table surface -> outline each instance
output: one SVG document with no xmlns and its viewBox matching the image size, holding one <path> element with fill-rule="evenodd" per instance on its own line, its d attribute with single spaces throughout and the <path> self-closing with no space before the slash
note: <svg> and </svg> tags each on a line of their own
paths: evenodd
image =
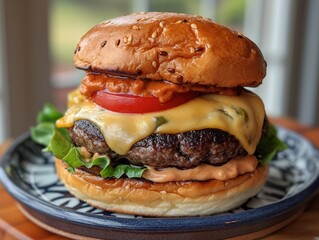
<svg viewBox="0 0 319 240">
<path fill-rule="evenodd" d="M 68 239 L 47 231 L 39 227 L 25 217 L 18 209 L 14 199 L 7 193 L 0 184 L 0 239 L 6 240 L 23 239 L 44 239 L 42 240 Z M 305 210 L 294 222 L 264 238 L 268 240 L 295 239 L 310 239 L 319 238 L 319 195 L 316 195 L 309 203 Z M 301 125 L 297 122 L 291 119 L 285 119 L 281 118 L 279 119 L 272 119 L 272 122 L 300 133 L 310 140 L 319 148 L 319 127 L 311 128 Z M 10 145 L 11 141 L 9 140 L 1 144 L 0 145 L 0 157 Z"/>
</svg>

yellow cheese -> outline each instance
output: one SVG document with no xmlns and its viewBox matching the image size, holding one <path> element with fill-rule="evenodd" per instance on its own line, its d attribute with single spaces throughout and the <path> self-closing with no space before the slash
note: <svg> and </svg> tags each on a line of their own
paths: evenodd
<svg viewBox="0 0 319 240">
<path fill-rule="evenodd" d="M 173 167 L 160 169 L 159 170 L 148 166 L 142 177 L 145 179 L 155 182 L 159 182 L 184 181 L 190 180 L 199 181 L 211 180 L 211 179 L 224 181 L 226 180 L 235 178 L 240 175 L 251 172 L 254 172 L 258 164 L 258 161 L 254 155 L 246 155 L 245 157 L 233 159 L 229 161 L 221 166 L 215 166 L 207 164 L 201 164 L 194 168 L 181 170 Z"/>
<path fill-rule="evenodd" d="M 208 128 L 214 128 L 223 130 L 235 136 L 246 150 L 249 154 L 253 154 L 257 145 L 261 135 L 261 131 L 265 115 L 264 106 L 262 100 L 256 95 L 249 91 L 244 90 L 240 96 L 227 96 L 215 94 L 205 94 L 195 98 L 188 102 L 177 107 L 162 111 L 142 114 L 138 114 L 118 113 L 107 110 L 99 106 L 90 100 L 78 101 L 69 108 L 64 116 L 57 121 L 57 127 L 63 127 L 67 128 L 73 126 L 75 121 L 83 119 L 91 121 L 99 127 L 109 147 L 118 154 L 125 155 L 134 143 L 145 138 L 153 133 L 165 133 L 172 134 L 194 130 L 198 130 Z"/>
</svg>

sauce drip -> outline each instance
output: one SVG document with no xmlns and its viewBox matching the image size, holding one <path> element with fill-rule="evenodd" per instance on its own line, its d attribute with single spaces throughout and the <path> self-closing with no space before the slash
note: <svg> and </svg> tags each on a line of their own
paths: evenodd
<svg viewBox="0 0 319 240">
<path fill-rule="evenodd" d="M 233 159 L 221 166 L 214 166 L 206 164 L 202 164 L 194 168 L 190 169 L 183 170 L 171 167 L 158 170 L 154 168 L 148 166 L 146 170 L 143 174 L 143 178 L 147 179 L 154 182 L 159 182 L 184 181 L 192 180 L 194 181 L 198 180 L 199 181 L 212 180 L 210 179 L 225 181 L 236 177 L 243 174 L 255 171 L 258 164 L 258 161 L 255 156 L 251 155 L 247 155 L 247 156 L 240 158 Z"/>
</svg>

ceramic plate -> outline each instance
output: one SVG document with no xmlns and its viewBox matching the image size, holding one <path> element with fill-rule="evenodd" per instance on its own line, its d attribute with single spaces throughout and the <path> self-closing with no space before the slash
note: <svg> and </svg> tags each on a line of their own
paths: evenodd
<svg viewBox="0 0 319 240">
<path fill-rule="evenodd" d="M 116 239 L 184 239 L 221 239 L 242 236 L 249 238 L 261 237 L 286 225 L 302 212 L 307 202 L 316 192 L 319 185 L 319 157 L 318 150 L 309 142 L 301 136 L 286 129 L 278 128 L 279 136 L 290 146 L 285 151 L 280 153 L 271 163 L 269 178 L 261 192 L 256 196 L 250 199 L 240 207 L 226 213 L 216 215 L 197 217 L 169 218 L 154 218 L 120 214 L 100 210 L 92 207 L 70 195 L 56 177 L 53 157 L 49 154 L 41 151 L 41 147 L 31 140 L 29 134 L 25 134 L 18 139 L 2 159 L 0 175 L 3 184 L 7 190 L 18 202 L 24 214 L 37 224 L 51 231 L 74 238 L 91 239 L 99 238 Z"/>
</svg>

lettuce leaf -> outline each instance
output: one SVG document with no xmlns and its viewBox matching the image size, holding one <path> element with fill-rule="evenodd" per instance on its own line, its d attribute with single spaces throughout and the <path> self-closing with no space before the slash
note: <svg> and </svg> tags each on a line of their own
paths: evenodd
<svg viewBox="0 0 319 240">
<path fill-rule="evenodd" d="M 115 178 L 119 178 L 124 175 L 124 174 L 130 178 L 137 178 L 141 177 L 141 171 L 143 171 L 147 168 L 143 168 L 136 166 L 124 164 L 118 164 L 114 169 L 113 175 Z"/>
<path fill-rule="evenodd" d="M 59 112 L 60 111 L 51 104 L 49 103 L 46 103 L 42 111 L 38 113 L 37 118 L 37 123 L 49 122 L 54 123 L 60 118 L 63 116 L 63 113 Z"/>
<path fill-rule="evenodd" d="M 32 140 L 42 145 L 47 146 L 48 146 L 52 138 L 54 132 L 55 124 L 56 120 L 63 116 L 63 114 L 58 111 L 52 104 L 47 103 L 46 105 L 45 103 L 43 110 L 38 114 L 37 119 L 37 124 L 35 127 L 31 127 L 31 136 Z"/>
<path fill-rule="evenodd" d="M 31 136 L 32 140 L 42 145 L 47 146 L 48 146 L 51 140 L 53 132 L 54 132 L 54 124 L 49 122 L 43 122 L 45 123 L 40 123 L 36 126 L 35 127 L 31 127 Z"/>
<path fill-rule="evenodd" d="M 112 177 L 119 178 L 125 175 L 130 178 L 140 178 L 145 170 L 147 168 L 124 164 L 120 164 L 113 167 L 110 160 L 105 154 L 94 158 L 87 159 L 82 155 L 81 148 L 75 146 L 72 141 L 66 128 L 57 128 L 55 125 L 56 120 L 63 116 L 52 104 L 46 104 L 43 109 L 38 115 L 37 120 L 37 126 L 31 128 L 31 138 L 36 142 L 47 147 L 43 150 L 50 152 L 56 157 L 63 160 L 68 166 L 68 171 L 75 174 L 75 168 L 82 166 L 89 168 L 96 166 L 101 167 L 100 175 L 104 178 L 108 178 Z"/>
<path fill-rule="evenodd" d="M 131 178 L 135 177 L 140 178 L 146 168 L 138 167 L 126 164 L 121 164 L 117 166 L 113 167 L 110 160 L 107 155 L 101 155 L 95 158 L 86 158 L 82 155 L 80 147 L 76 147 L 73 143 L 66 129 L 60 128 L 55 128 L 53 136 L 47 148 L 47 150 L 52 152 L 54 156 L 62 160 L 69 165 L 68 169 L 71 173 L 75 173 L 75 168 L 82 166 L 84 166 L 87 168 L 91 168 L 94 166 L 98 166 L 102 169 L 100 172 L 101 177 L 106 178 L 112 177 L 119 178 L 125 174 L 127 177 Z"/>
<path fill-rule="evenodd" d="M 270 163 L 271 160 L 275 157 L 277 153 L 286 149 L 288 145 L 277 137 L 277 131 L 275 127 L 273 125 L 269 124 L 268 131 L 266 135 L 262 137 L 262 138 L 257 146 L 256 150 L 256 154 L 261 164 L 265 165 Z"/>
</svg>

